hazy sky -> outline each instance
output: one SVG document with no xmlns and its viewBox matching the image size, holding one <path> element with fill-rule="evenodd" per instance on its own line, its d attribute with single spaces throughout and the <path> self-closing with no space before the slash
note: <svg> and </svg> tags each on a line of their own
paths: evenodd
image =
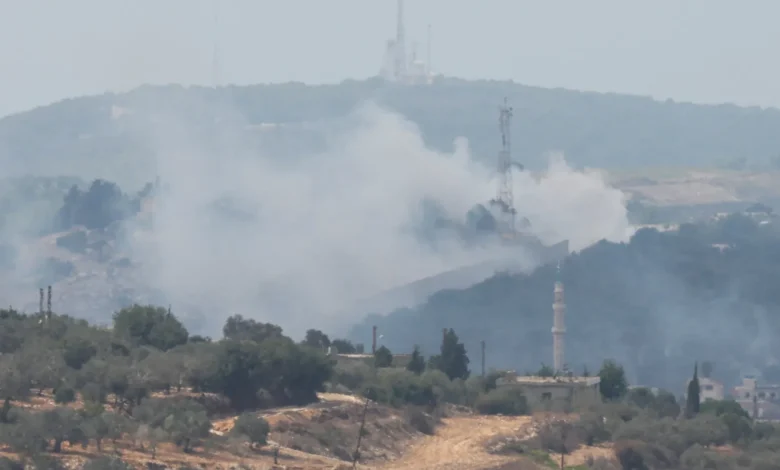
<svg viewBox="0 0 780 470">
<path fill-rule="evenodd" d="M 363 78 L 377 74 L 386 40 L 395 34 L 395 0 L 29 0 L 0 0 L 0 115 L 78 95 L 131 88 L 144 83 L 212 83 L 212 49 L 216 36 L 221 52 L 221 82 L 244 84 L 295 80 L 312 83 L 337 82 L 345 78 Z M 427 24 L 432 24 L 433 69 L 451 77 L 504 79 L 544 86 L 633 93 L 685 101 L 724 102 L 768 106 L 780 106 L 780 70 L 775 49 L 780 43 L 780 29 L 776 26 L 780 5 L 776 0 L 705 0 L 629 2 L 624 0 L 553 1 L 499 0 L 406 0 L 407 38 L 420 41 L 420 52 L 424 53 Z"/>
</svg>

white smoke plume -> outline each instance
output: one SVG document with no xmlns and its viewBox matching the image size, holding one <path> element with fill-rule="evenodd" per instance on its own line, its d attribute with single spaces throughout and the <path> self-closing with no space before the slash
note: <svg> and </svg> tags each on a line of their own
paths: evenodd
<svg viewBox="0 0 780 470">
<path fill-rule="evenodd" d="M 327 330 L 359 320 L 336 315 L 357 300 L 436 273 L 487 259 L 489 249 L 469 250 L 454 242 L 434 250 L 417 238 L 410 228 L 419 217 L 420 201 L 426 198 L 437 200 L 453 219 L 463 220 L 468 209 L 495 196 L 495 171 L 473 161 L 465 141 L 457 141 L 452 152 L 442 153 L 427 148 L 416 126 L 401 116 L 370 104 L 358 108 L 348 120 L 348 125 L 330 135 L 327 152 L 287 161 L 221 143 L 222 153 L 214 151 L 177 116 L 156 131 L 152 144 L 158 151 L 157 171 L 165 189 L 156 202 L 154 232 L 131 240 L 132 256 L 144 265 L 144 280 L 162 291 L 178 307 L 177 312 L 187 320 L 187 305 L 199 305 L 206 313 L 199 320 L 214 335 L 226 317 L 235 313 L 280 325 L 295 336 L 311 326 Z M 622 192 L 609 187 L 598 175 L 573 171 L 560 159 L 552 159 L 548 171 L 534 178 L 524 173 L 514 178 L 518 210 L 530 219 L 533 230 L 547 243 L 568 239 L 575 250 L 602 239 L 624 241 L 628 226 Z M 215 216 L 207 207 L 227 197 L 244 216 L 233 219 Z"/>
<path fill-rule="evenodd" d="M 514 177 L 514 193 L 518 212 L 528 218 L 531 223 L 532 232 L 546 242 L 551 243 L 569 239 L 571 250 L 578 251 L 602 239 L 615 242 L 626 242 L 633 232 L 627 218 L 626 201 L 624 193 L 617 189 L 609 187 L 600 171 L 576 171 L 569 167 L 560 153 L 554 153 L 550 156 L 548 169 L 535 179 L 526 172 Z"/>
</svg>

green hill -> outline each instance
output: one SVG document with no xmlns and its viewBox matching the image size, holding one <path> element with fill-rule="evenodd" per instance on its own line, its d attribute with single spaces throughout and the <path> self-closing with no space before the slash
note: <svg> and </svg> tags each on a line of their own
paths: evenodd
<svg viewBox="0 0 780 470">
<path fill-rule="evenodd" d="M 735 215 L 715 223 L 682 226 L 680 232 L 659 233 L 652 229 L 641 229 L 627 245 L 603 241 L 569 257 L 560 268 L 566 296 L 566 358 L 570 368 L 580 373 L 586 365 L 593 372 L 604 358 L 615 358 L 625 365 L 633 383 L 678 390 L 689 375 L 693 361 L 714 361 L 717 365 L 716 377 L 728 383 L 738 381 L 741 375 L 772 366 L 780 357 L 780 351 L 774 339 L 780 332 L 780 297 L 774 285 L 776 267 L 780 259 L 780 233 L 774 223 L 759 225 L 746 216 Z M 487 341 L 487 366 L 532 371 L 552 361 L 552 309 L 555 266 L 545 266 L 528 275 L 500 274 L 467 289 L 439 291 L 419 308 L 398 310 L 385 316 L 371 315 L 351 330 L 350 339 L 370 345 L 371 327 L 375 324 L 383 336 L 382 343 L 394 351 L 406 351 L 418 344 L 426 355 L 438 351 L 442 328 L 454 328 L 467 348 L 474 368 L 479 368 L 480 341 Z M 724 244 L 732 246 L 722 251 L 712 244 Z"/>
<path fill-rule="evenodd" d="M 780 110 L 663 102 L 644 97 L 537 88 L 508 82 L 441 79 L 432 86 L 398 87 L 377 80 L 348 81 L 335 85 L 311 86 L 295 83 L 218 88 L 144 86 L 128 93 L 75 98 L 0 119 L 0 161 L 15 172 L 54 175 L 85 169 L 93 173 L 83 177 L 103 176 L 121 183 L 133 170 L 152 172 L 149 165 L 164 145 L 166 135 L 175 131 L 194 131 L 202 138 L 214 134 L 215 147 L 238 139 L 249 148 L 255 145 L 273 153 L 291 153 L 323 145 L 327 127 L 317 126 L 318 122 L 346 115 L 359 103 L 370 100 L 401 113 L 419 126 L 429 146 L 450 150 L 454 137 L 467 137 L 475 154 L 491 162 L 499 144 L 496 107 L 506 95 L 516 111 L 513 125 L 515 157 L 531 169 L 543 166 L 547 152 L 561 149 L 573 165 L 623 169 L 642 167 L 720 166 L 761 168 L 776 164 L 780 153 Z M 260 123 L 284 123 L 284 131 L 257 131 Z"/>
</svg>

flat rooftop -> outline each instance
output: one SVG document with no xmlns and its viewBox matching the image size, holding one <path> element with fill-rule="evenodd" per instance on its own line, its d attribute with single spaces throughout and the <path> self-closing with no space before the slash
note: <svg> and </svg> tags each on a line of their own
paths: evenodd
<svg viewBox="0 0 780 470">
<path fill-rule="evenodd" d="M 373 354 L 356 354 L 358 353 L 349 354 L 335 353 L 335 355 L 342 358 L 351 359 L 371 359 L 375 358 Z M 392 357 L 397 358 L 402 358 L 409 357 L 412 355 L 404 352 L 400 354 L 392 354 Z"/>
<path fill-rule="evenodd" d="M 517 376 L 513 377 L 507 377 L 499 379 L 497 383 L 501 385 L 509 385 L 513 384 L 524 385 L 567 385 L 572 384 L 589 386 L 593 386 L 600 383 L 600 377 L 569 377 L 565 376 L 555 377 L 525 376 Z"/>
</svg>

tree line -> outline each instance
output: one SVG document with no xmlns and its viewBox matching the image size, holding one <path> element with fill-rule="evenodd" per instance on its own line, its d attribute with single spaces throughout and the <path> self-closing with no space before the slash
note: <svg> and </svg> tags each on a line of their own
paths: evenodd
<svg viewBox="0 0 780 470">
<path fill-rule="evenodd" d="M 210 430 L 215 416 L 239 415 L 230 435 L 239 437 L 252 448 L 264 445 L 273 429 L 261 416 L 263 409 L 288 405 L 305 405 L 317 401 L 317 392 L 326 391 L 355 394 L 387 406 L 415 409 L 414 420 L 420 432 L 435 433 L 436 423 L 431 414 L 451 404 L 467 406 L 482 414 L 521 415 L 535 411 L 520 388 L 500 386 L 499 380 L 508 373 L 496 370 L 473 375 L 464 344 L 452 328 L 444 334 L 437 352 L 425 358 L 418 347 L 402 364 L 395 363 L 397 357 L 384 345 L 363 360 L 341 358 L 336 352 L 352 353 L 358 349 L 347 339 L 332 339 L 320 330 L 309 330 L 302 341 L 293 341 L 279 326 L 236 315 L 226 319 L 220 339 L 191 335 L 169 308 L 135 305 L 116 312 L 111 330 L 63 315 L 26 314 L 9 309 L 0 311 L 0 444 L 41 468 L 59 468 L 51 457 L 62 452 L 64 446 L 118 447 L 117 441 L 131 441 L 154 457 L 159 443 L 170 442 L 185 452 L 194 452 L 217 437 Z M 690 388 L 686 405 L 680 405 L 673 393 L 630 387 L 623 365 L 606 359 L 598 371 L 603 402 L 584 409 L 576 431 L 583 444 L 619 439 L 622 458 L 648 458 L 662 448 L 675 462 L 696 443 L 733 443 L 748 446 L 766 445 L 775 428 L 754 424 L 735 402 L 708 402 L 692 409 L 695 390 Z M 704 425 L 717 430 L 713 437 L 700 438 L 685 448 L 655 442 L 672 424 L 677 437 L 681 426 L 699 433 Z M 89 463 L 87 469 L 124 468 L 106 452 L 106 456 Z M 640 422 L 657 432 L 648 438 L 636 429 Z M 30 407 L 47 396 L 55 402 L 54 407 Z M 550 369 L 544 365 L 532 375 L 547 375 Z M 1 462 L 13 469 L 16 461 Z"/>
</svg>

